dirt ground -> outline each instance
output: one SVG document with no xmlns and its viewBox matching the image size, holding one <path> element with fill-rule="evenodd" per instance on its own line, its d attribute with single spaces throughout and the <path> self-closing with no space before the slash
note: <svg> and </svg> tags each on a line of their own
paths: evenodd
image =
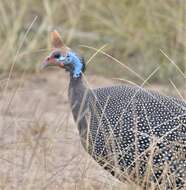
<svg viewBox="0 0 186 190">
<path fill-rule="evenodd" d="M 0 139 L 0 189 L 40 189 L 53 189 L 117 189 L 125 186 L 116 180 L 93 161 L 81 146 L 77 130 L 72 118 L 67 97 L 68 81 L 68 77 L 67 73 L 55 71 L 56 72 L 45 72 L 27 77 L 23 76 L 16 79 L 11 79 L 6 89 L 6 81 L 1 80 L 0 91 Z M 103 78 L 91 77 L 87 79 L 93 86 L 108 85 L 113 82 Z"/>
<path fill-rule="evenodd" d="M 71 115 L 67 97 L 68 81 L 68 75 L 62 71 L 55 71 L 49 72 L 44 72 L 25 77 L 25 76 L 10 80 L 7 87 L 5 79 L 0 82 L 0 172 L 0 189 L 13 190 L 13 189 L 28 190 L 56 190 L 63 189 L 68 190 L 75 189 L 79 190 L 88 189 L 104 190 L 105 189 L 134 189 L 134 187 L 121 183 L 106 172 L 96 163 L 91 158 L 82 148 L 79 139 L 77 129 Z M 91 87 L 105 86 L 113 84 L 113 81 L 101 77 L 92 76 L 85 78 Z"/>
</svg>

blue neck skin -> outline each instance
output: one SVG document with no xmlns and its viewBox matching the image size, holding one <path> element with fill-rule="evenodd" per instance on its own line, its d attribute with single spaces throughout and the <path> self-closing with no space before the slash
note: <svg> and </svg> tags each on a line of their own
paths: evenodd
<svg viewBox="0 0 186 190">
<path fill-rule="evenodd" d="M 61 56 L 59 59 L 59 61 L 65 62 L 64 63 L 64 65 L 73 64 L 73 69 L 74 67 L 73 72 L 73 78 L 79 78 L 81 76 L 83 64 L 81 62 L 79 58 L 76 54 L 77 53 L 72 52 L 68 52 L 66 57 Z"/>
</svg>

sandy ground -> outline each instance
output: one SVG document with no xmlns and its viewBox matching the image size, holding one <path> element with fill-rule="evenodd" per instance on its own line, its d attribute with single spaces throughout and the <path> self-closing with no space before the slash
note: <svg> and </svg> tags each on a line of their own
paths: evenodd
<svg viewBox="0 0 186 190">
<path fill-rule="evenodd" d="M 68 76 L 65 72 L 46 72 L 37 74 L 29 77 L 10 80 L 6 89 L 6 81 L 1 81 L 0 90 L 0 167 L 0 189 L 40 189 L 90 189 L 117 189 L 125 186 L 116 180 L 93 161 L 81 146 L 77 130 L 72 118 L 67 98 L 68 80 Z M 87 79 L 92 86 L 108 85 L 114 82 L 98 77 L 90 77 Z"/>
<path fill-rule="evenodd" d="M 60 71 L 46 72 L 37 74 L 30 76 L 10 80 L 6 89 L 6 81 L 1 81 L 0 86 L 0 175 L 0 189 L 18 189 L 22 190 L 33 189 L 40 190 L 51 189 L 53 190 L 66 189 L 94 189 L 98 190 L 111 189 L 133 189 L 133 187 L 120 183 L 93 161 L 81 146 L 76 126 L 72 118 L 67 98 L 68 80 L 68 74 Z M 105 86 L 113 84 L 113 81 L 104 78 L 93 76 L 86 77 L 91 87 Z"/>
</svg>

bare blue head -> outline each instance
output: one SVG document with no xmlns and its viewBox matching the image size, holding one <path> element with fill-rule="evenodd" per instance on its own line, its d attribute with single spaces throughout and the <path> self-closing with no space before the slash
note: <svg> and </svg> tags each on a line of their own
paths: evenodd
<svg viewBox="0 0 186 190">
<path fill-rule="evenodd" d="M 85 69 L 85 65 L 84 60 L 83 58 L 78 56 L 75 52 L 71 51 L 67 52 L 65 56 L 59 49 L 55 49 L 57 50 L 52 51 L 52 53 L 45 59 L 43 65 L 45 66 L 43 67 L 54 66 L 59 66 L 60 68 L 64 68 L 65 70 L 70 72 L 70 74 L 74 79 L 77 78 L 81 77 L 81 76 Z"/>
<path fill-rule="evenodd" d="M 59 33 L 57 31 L 53 31 L 51 34 L 51 38 L 53 47 L 53 51 L 47 57 L 44 61 L 43 63 L 43 67 L 52 66 L 59 66 L 60 68 L 64 68 L 65 70 L 70 72 L 71 77 L 75 79 L 80 78 L 85 69 L 85 66 L 84 59 L 77 54 L 69 48 L 65 46 L 61 38 Z"/>
<path fill-rule="evenodd" d="M 80 57 L 74 52 L 71 51 L 67 53 L 66 56 L 61 55 L 60 54 L 58 59 L 56 59 L 60 62 L 60 66 L 64 68 L 68 71 L 69 71 L 73 78 L 77 78 L 81 77 L 82 73 L 84 72 L 85 66 L 84 59 Z"/>
</svg>

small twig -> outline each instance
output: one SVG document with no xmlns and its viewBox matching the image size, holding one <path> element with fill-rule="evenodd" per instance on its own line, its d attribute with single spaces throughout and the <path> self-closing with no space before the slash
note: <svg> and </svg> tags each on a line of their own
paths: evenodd
<svg viewBox="0 0 186 190">
<path fill-rule="evenodd" d="M 101 50 L 98 52 L 100 53 L 107 56 L 108 57 L 118 63 L 122 66 L 128 70 L 136 76 L 141 80 L 143 81 L 146 80 L 132 69 L 120 61 L 109 54 Z M 98 49 L 90 46 L 84 45 L 80 45 L 80 47 L 82 47 L 90 49 L 97 51 L 98 51 Z"/>
<path fill-rule="evenodd" d="M 162 50 L 160 48 L 160 52 L 171 62 L 169 63 L 172 63 L 175 67 L 181 74 L 184 78 L 185 79 L 186 79 L 186 75 L 185 75 L 174 61 Z"/>
<path fill-rule="evenodd" d="M 185 100 L 182 95 L 181 93 L 173 82 L 172 80 L 169 80 L 171 84 L 174 88 L 179 96 L 182 100 L 182 101 L 186 101 Z"/>
<path fill-rule="evenodd" d="M 95 56 L 103 50 L 107 45 L 106 43 L 105 45 L 101 46 L 91 57 L 87 60 L 86 65 L 87 66 Z"/>
</svg>

